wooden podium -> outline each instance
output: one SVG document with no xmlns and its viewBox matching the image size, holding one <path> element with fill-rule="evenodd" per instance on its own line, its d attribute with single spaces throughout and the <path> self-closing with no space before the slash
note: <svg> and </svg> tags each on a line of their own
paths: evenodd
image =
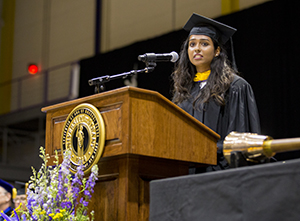
<svg viewBox="0 0 300 221">
<path fill-rule="evenodd" d="M 60 152 L 62 131 L 66 118 L 73 108 L 82 103 L 89 103 L 98 108 L 103 118 L 106 130 L 104 152 L 98 163 L 99 169 L 99 176 L 89 208 L 95 211 L 95 220 L 125 220 L 129 221 L 142 220 L 149 220 L 149 182 L 152 180 L 189 174 L 187 169 L 192 166 L 201 166 L 209 164 L 216 164 L 217 148 L 216 143 L 220 136 L 198 121 L 157 92 L 130 87 L 122 88 L 46 107 L 41 110 L 46 113 L 46 139 L 45 144 L 46 152 L 53 158 L 56 149 Z"/>
</svg>

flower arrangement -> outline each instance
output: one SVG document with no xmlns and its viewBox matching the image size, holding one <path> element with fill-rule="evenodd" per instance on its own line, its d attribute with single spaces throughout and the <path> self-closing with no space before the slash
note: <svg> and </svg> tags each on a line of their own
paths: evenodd
<svg viewBox="0 0 300 221">
<path fill-rule="evenodd" d="M 8 217 L 1 212 L 1 216 L 8 221 L 23 220 L 21 221 L 33 220 L 46 221 L 51 220 L 55 220 L 59 221 L 63 220 L 82 221 L 94 220 L 94 211 L 90 212 L 91 218 L 87 212 L 87 207 L 92 195 L 98 173 L 98 169 L 97 165 L 94 165 L 88 178 L 84 178 L 83 166 L 82 164 L 78 166 L 75 176 L 72 175 L 69 169 L 71 153 L 70 150 L 65 150 L 63 161 L 60 165 L 57 152 L 55 155 L 55 166 L 47 166 L 49 155 L 45 153 L 45 149 L 41 146 L 40 151 L 40 156 L 43 160 L 43 164 L 38 172 L 33 168 L 32 169 L 33 174 L 30 178 L 29 185 L 27 191 L 27 200 L 26 211 L 19 208 L 15 210 L 12 217 Z"/>
</svg>

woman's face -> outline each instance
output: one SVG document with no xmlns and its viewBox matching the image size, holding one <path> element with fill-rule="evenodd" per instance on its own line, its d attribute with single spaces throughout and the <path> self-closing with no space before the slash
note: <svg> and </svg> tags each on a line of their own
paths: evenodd
<svg viewBox="0 0 300 221">
<path fill-rule="evenodd" d="M 218 56 L 220 52 L 220 47 L 216 48 L 215 50 L 213 42 L 210 37 L 203 35 L 191 35 L 189 39 L 188 48 L 188 56 L 191 63 L 196 67 L 198 73 L 199 72 L 203 72 L 209 70 L 211 62 L 215 56 Z"/>
</svg>

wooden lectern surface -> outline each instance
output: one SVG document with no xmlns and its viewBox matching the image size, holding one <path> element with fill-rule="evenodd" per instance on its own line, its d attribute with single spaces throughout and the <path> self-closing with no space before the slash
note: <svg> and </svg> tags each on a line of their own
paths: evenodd
<svg viewBox="0 0 300 221">
<path fill-rule="evenodd" d="M 220 136 L 201 123 L 158 93 L 152 91 L 130 87 L 125 87 L 119 89 L 74 100 L 43 108 L 42 111 L 47 113 L 46 126 L 46 150 L 52 157 L 55 150 L 61 151 L 61 135 L 65 120 L 73 108 L 82 103 L 90 103 L 98 108 L 105 122 L 106 134 L 106 138 L 104 152 L 102 157 L 114 156 L 127 153 L 178 160 L 207 164 L 216 164 L 216 143 Z"/>
<path fill-rule="evenodd" d="M 47 113 L 46 120 L 46 152 L 53 158 L 55 151 L 61 149 L 62 130 L 68 114 L 78 105 L 82 103 L 90 103 L 99 109 L 105 124 L 105 141 L 104 152 L 98 163 L 99 169 L 99 179 L 95 187 L 95 191 L 89 209 L 95 210 L 95 220 L 149 220 L 149 184 L 151 180 L 188 174 L 188 166 L 199 166 L 209 164 L 216 164 L 216 154 L 217 148 L 216 143 L 220 136 L 158 93 L 148 90 L 126 87 L 115 90 L 106 92 L 43 108 L 42 111 Z"/>
</svg>

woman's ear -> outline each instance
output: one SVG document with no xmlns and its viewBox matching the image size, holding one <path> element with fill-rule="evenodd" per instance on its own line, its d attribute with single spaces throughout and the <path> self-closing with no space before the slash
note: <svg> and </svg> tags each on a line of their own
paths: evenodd
<svg viewBox="0 0 300 221">
<path fill-rule="evenodd" d="M 215 51 L 215 57 L 218 57 L 220 53 L 221 49 L 219 45 Z"/>
</svg>

